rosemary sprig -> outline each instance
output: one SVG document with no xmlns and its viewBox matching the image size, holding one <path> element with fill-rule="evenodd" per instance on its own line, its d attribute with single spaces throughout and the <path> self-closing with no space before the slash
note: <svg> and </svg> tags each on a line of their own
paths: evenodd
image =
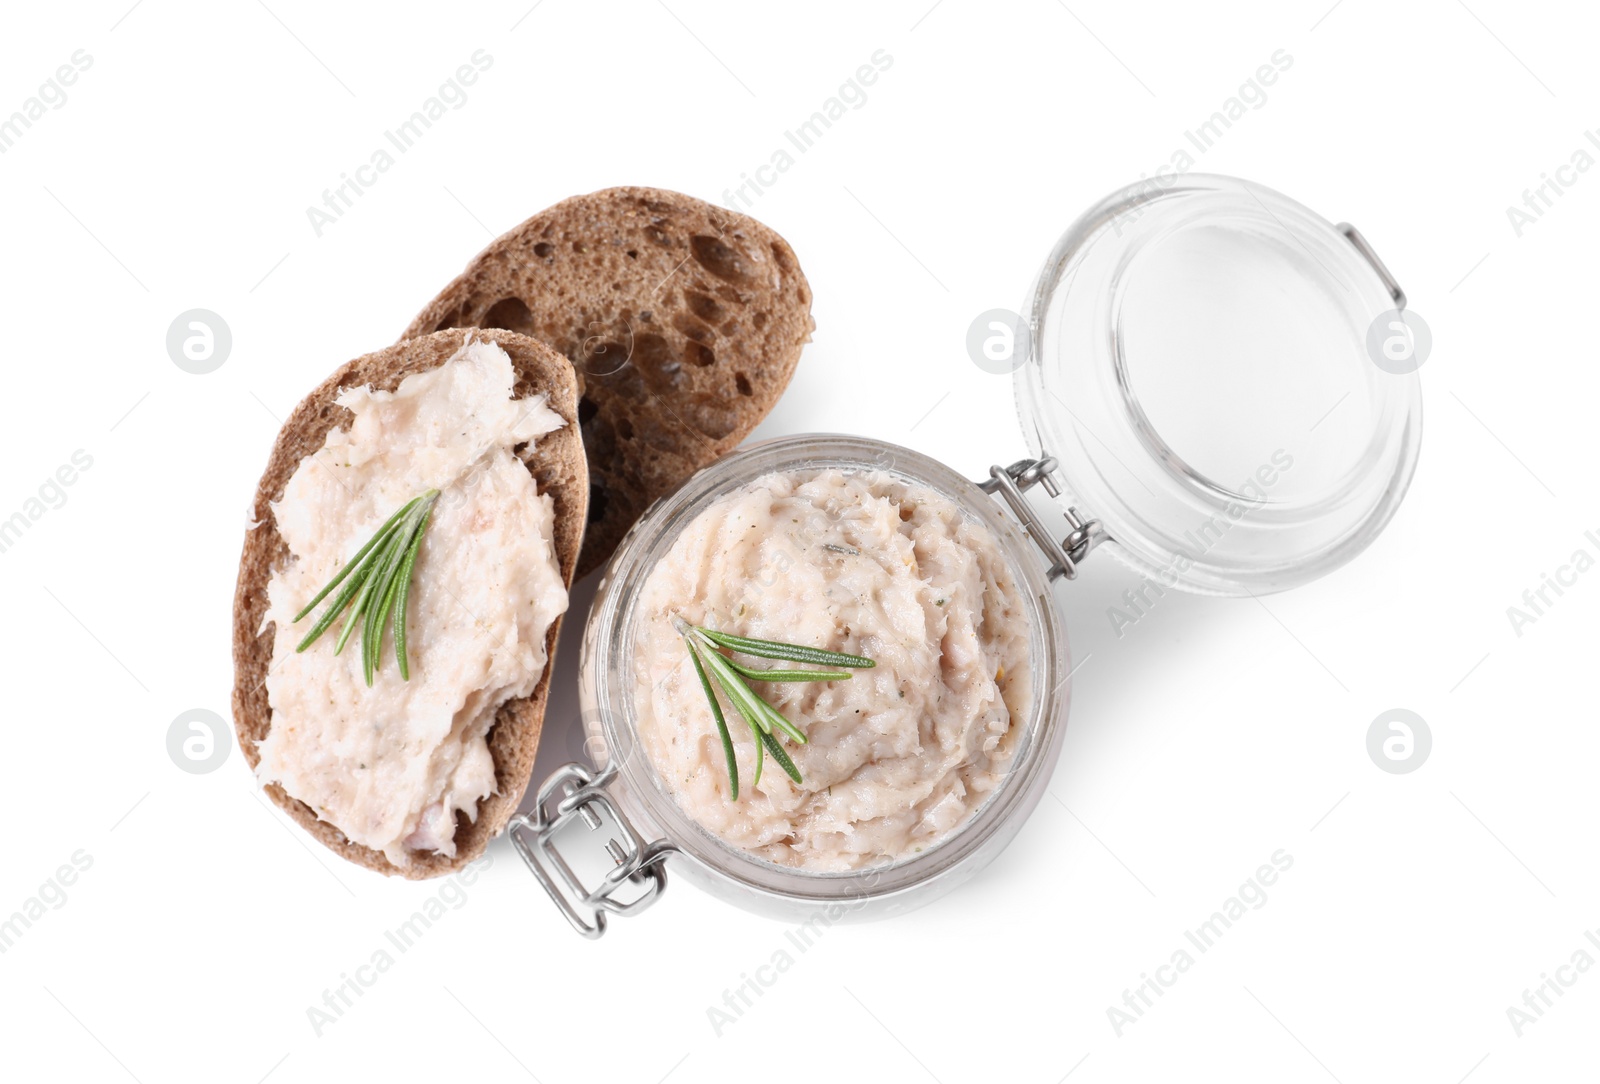
<svg viewBox="0 0 1600 1084">
<path fill-rule="evenodd" d="M 738 770 L 731 736 L 726 724 L 725 718 L 700 658 L 698 650 L 693 640 L 685 635 L 685 641 L 693 665 L 709 703 L 722 743 L 729 775 L 732 801 L 738 799 Z"/>
<path fill-rule="evenodd" d="M 695 631 L 717 644 L 745 654 L 761 657 L 822 665 L 832 665 L 850 668 L 871 668 L 876 664 L 869 658 L 778 642 L 753 639 L 697 627 Z"/>
<path fill-rule="evenodd" d="M 410 680 L 406 644 L 406 618 L 412 574 L 420 546 L 440 490 L 430 490 L 401 507 L 312 600 L 292 620 L 297 623 L 337 587 L 341 589 L 295 650 L 301 653 L 317 640 L 346 608 L 351 608 L 335 646 L 335 655 L 343 651 L 359 620 L 362 624 L 362 656 L 364 681 L 370 687 L 380 663 L 384 621 L 392 609 L 395 652 L 402 679 Z"/>
<path fill-rule="evenodd" d="M 803 732 L 752 690 L 745 679 L 772 682 L 820 681 L 850 679 L 849 669 L 873 668 L 876 664 L 869 658 L 772 641 L 745 638 L 693 625 L 674 615 L 673 626 L 682 635 L 719 732 L 729 773 L 731 800 L 739 797 L 738 771 L 731 736 L 711 681 L 712 677 L 757 738 L 755 768 L 751 786 L 759 786 L 765 754 L 769 755 L 796 784 L 803 782 L 801 774 L 776 737 L 774 730 L 798 744 L 808 743 Z M 722 653 L 723 648 L 758 657 L 844 668 L 828 670 L 750 668 L 733 661 Z"/>
</svg>

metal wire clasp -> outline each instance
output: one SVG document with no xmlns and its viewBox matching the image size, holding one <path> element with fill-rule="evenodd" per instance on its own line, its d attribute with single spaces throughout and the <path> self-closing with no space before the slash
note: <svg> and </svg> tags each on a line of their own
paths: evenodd
<svg viewBox="0 0 1600 1084">
<path fill-rule="evenodd" d="M 977 483 L 984 492 L 1001 496 L 1051 563 L 1046 575 L 1052 580 L 1063 576 L 1070 580 L 1076 577 L 1076 565 L 1084 559 L 1093 548 L 1109 538 L 1097 519 L 1086 521 L 1070 506 L 1064 510 L 1071 531 L 1059 543 L 1022 493 L 1039 483 L 1051 497 L 1058 497 L 1061 491 L 1052 474 L 1058 462 L 1048 454 L 1041 458 L 1020 460 L 1007 467 L 992 466 L 988 480 Z"/>
<path fill-rule="evenodd" d="M 532 814 L 520 814 L 509 823 L 508 835 L 520 856 L 573 926 L 584 938 L 597 939 L 605 933 L 608 913 L 630 915 L 649 907 L 665 889 L 667 880 L 663 860 L 678 848 L 667 839 L 646 843 L 605 792 L 617 772 L 614 763 L 596 775 L 581 764 L 569 763 L 555 770 L 540 787 Z M 585 886 L 554 844 L 555 838 L 577 818 L 592 832 L 598 832 L 609 822 L 616 827 L 605 834 L 604 850 L 615 865 L 594 887 Z M 625 883 L 637 891 L 630 896 L 617 894 Z"/>
</svg>

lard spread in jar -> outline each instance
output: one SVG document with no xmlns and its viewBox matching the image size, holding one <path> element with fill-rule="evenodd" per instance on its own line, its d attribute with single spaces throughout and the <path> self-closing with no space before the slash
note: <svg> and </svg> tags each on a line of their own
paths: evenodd
<svg viewBox="0 0 1600 1084">
<path fill-rule="evenodd" d="M 943 494 L 880 471 L 829 469 L 770 474 L 714 501 L 684 529 L 642 587 L 634 658 L 637 728 L 645 753 L 686 814 L 722 840 L 774 863 L 816 871 L 848 870 L 907 858 L 928 848 L 964 824 L 1004 777 L 1029 705 L 1029 633 L 1018 585 L 994 537 Z M 870 657 L 876 665 L 842 681 L 752 684 L 752 689 L 805 733 L 807 744 L 784 744 L 804 780 L 797 785 L 781 771 L 767 770 L 758 787 L 741 786 L 738 801 L 731 800 L 723 749 L 711 711 L 673 617 L 722 632 Z M 743 781 L 754 771 L 756 740 L 724 698 L 724 709 Z"/>
</svg>

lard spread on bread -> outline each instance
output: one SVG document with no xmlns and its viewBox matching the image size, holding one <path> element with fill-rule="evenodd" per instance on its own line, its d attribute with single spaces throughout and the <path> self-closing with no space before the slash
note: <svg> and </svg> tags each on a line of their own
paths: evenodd
<svg viewBox="0 0 1600 1084">
<path fill-rule="evenodd" d="M 524 463 L 535 441 L 565 424 L 541 396 L 513 399 L 515 376 L 509 356 L 495 343 L 469 342 L 443 366 L 406 377 L 392 393 L 361 387 L 342 390 L 337 402 L 355 415 L 349 427 L 331 430 L 322 449 L 302 460 L 272 511 L 291 556 L 269 581 L 267 621 L 276 624 L 273 657 L 266 681 L 273 726 L 260 747 L 259 780 L 277 783 L 353 840 L 404 866 L 413 850 L 453 853 L 458 811 L 475 820 L 478 803 L 496 788 L 494 762 L 486 738 L 501 704 L 530 694 L 546 668 L 546 633 L 569 602 L 551 539 L 555 511 Z M 408 628 L 409 682 L 392 665 L 380 667 L 369 689 L 355 638 L 336 656 L 331 634 L 297 655 L 295 648 L 312 619 L 294 625 L 292 618 L 399 507 L 433 487 L 441 490 L 413 572 Z"/>
</svg>

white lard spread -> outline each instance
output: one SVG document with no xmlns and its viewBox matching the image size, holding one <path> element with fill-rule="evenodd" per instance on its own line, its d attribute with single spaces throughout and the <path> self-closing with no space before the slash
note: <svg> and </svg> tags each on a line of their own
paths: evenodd
<svg viewBox="0 0 1600 1084">
<path fill-rule="evenodd" d="M 267 622 L 275 623 L 274 657 L 266 680 L 273 726 L 260 747 L 259 780 L 280 784 L 351 839 L 405 866 L 413 849 L 455 854 L 456 813 L 476 819 L 477 803 L 495 790 L 495 769 L 486 738 L 500 704 L 530 694 L 546 666 L 546 632 L 568 603 L 552 542 L 553 508 L 513 449 L 565 425 L 542 395 L 515 400 L 511 360 L 497 344 L 472 341 L 441 367 L 406 377 L 393 393 L 362 387 L 343 390 L 337 401 L 355 414 L 348 429 L 333 429 L 320 452 L 303 459 L 272 511 L 292 557 L 269 581 Z M 333 650 L 347 613 L 302 654 L 294 650 L 327 602 L 296 624 L 291 619 L 399 507 L 430 488 L 441 489 L 414 568 L 407 625 L 410 681 L 401 680 L 387 628 L 378 672 L 370 689 L 362 674 L 359 628 L 338 656 Z"/>
<path fill-rule="evenodd" d="M 992 534 L 943 495 L 881 472 L 824 471 L 769 475 L 715 501 L 688 524 L 642 588 L 635 654 L 637 728 L 647 755 L 686 813 L 717 837 L 775 863 L 817 871 L 846 870 L 910 857 L 958 829 L 997 786 L 1006 770 L 1029 705 L 1028 630 L 1016 581 Z M 740 715 L 722 698 L 739 765 L 740 798 L 730 802 L 725 757 L 707 702 L 672 616 L 721 631 L 871 657 L 877 665 L 844 680 L 821 683 L 756 683 L 751 686 L 806 734 L 809 744 L 783 743 L 805 781 L 797 786 L 768 757 L 759 788 L 751 789 L 756 741 Z M 749 666 L 789 665 L 735 655 Z"/>
</svg>

